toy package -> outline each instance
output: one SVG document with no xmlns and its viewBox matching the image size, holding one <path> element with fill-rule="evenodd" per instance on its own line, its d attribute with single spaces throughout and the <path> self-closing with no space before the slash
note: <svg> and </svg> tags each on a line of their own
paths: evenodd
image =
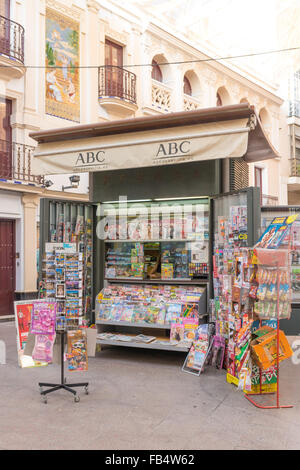
<svg viewBox="0 0 300 470">
<path fill-rule="evenodd" d="M 68 369 L 71 371 L 84 371 L 88 370 L 87 344 L 86 333 L 86 329 L 79 329 L 81 330 L 67 331 L 67 347 L 68 345 L 67 351 Z"/>
<path fill-rule="evenodd" d="M 32 315 L 31 322 L 31 333 L 36 334 L 43 334 L 48 335 L 48 334 L 52 335 L 55 333 L 56 313 L 56 302 L 39 301 L 41 302 L 34 302 Z"/>
<path fill-rule="evenodd" d="M 50 363 L 53 359 L 53 347 L 55 339 L 55 333 L 47 335 L 43 334 L 37 334 L 35 338 L 35 343 L 34 348 L 32 354 L 32 358 L 37 361 Z"/>
</svg>

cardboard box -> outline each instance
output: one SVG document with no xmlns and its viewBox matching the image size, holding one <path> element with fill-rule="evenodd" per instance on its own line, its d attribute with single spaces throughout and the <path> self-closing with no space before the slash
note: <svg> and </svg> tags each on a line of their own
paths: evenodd
<svg viewBox="0 0 300 470">
<path fill-rule="evenodd" d="M 263 327 L 255 332 L 256 337 L 251 343 L 252 358 L 257 365 L 264 370 L 267 369 L 276 364 L 277 358 L 277 330 L 273 329 L 272 328 L 270 332 L 270 327 Z M 293 352 L 283 332 L 280 329 L 279 334 L 279 362 L 292 356 Z"/>
</svg>

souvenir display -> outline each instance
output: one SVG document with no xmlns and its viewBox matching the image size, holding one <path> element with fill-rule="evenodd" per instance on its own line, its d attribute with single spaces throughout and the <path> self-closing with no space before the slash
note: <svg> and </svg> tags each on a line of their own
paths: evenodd
<svg viewBox="0 0 300 470">
<path fill-rule="evenodd" d="M 289 318 L 291 309 L 291 286 L 289 264 L 289 254 L 287 238 L 290 232 L 294 217 L 275 218 L 259 240 L 254 249 L 244 248 L 244 237 L 237 237 L 233 235 L 236 230 L 241 234 L 241 230 L 237 224 L 241 219 L 245 230 L 246 222 L 242 211 L 230 208 L 230 218 L 218 217 L 218 231 L 215 235 L 214 256 L 213 255 L 214 295 L 213 310 L 216 323 L 216 332 L 225 343 L 225 358 L 224 365 L 227 370 L 227 380 L 235 384 L 242 390 L 248 393 L 256 393 L 259 388 L 260 393 L 276 392 L 276 380 L 269 381 L 266 377 L 276 362 L 277 319 Z M 280 350 L 280 360 L 290 356 L 291 352 L 282 332 L 279 332 Z M 264 338 L 257 327 L 257 323 L 264 327 Z M 258 375 L 257 366 L 261 371 Z"/>
<path fill-rule="evenodd" d="M 115 205 L 114 216 L 111 215 L 111 207 L 107 209 L 103 206 L 104 219 L 103 220 L 105 247 L 105 279 L 119 279 L 136 278 L 141 280 L 146 279 L 159 279 L 166 280 L 171 279 L 186 280 L 190 278 L 207 278 L 209 257 L 208 249 L 209 231 L 209 209 L 208 200 L 202 199 L 196 203 L 181 201 L 156 207 L 156 205 L 150 208 L 143 205 L 135 210 L 132 216 L 129 208 L 126 218 L 119 213 L 119 208 Z"/>
<path fill-rule="evenodd" d="M 40 286 L 40 295 L 44 298 L 56 299 L 56 283 L 64 284 L 67 281 L 74 281 L 80 279 L 82 282 L 82 314 L 87 320 L 92 320 L 92 301 L 93 295 L 92 291 L 93 281 L 92 275 L 93 239 L 93 209 L 91 205 L 72 202 L 48 201 L 44 205 L 48 214 L 50 235 L 41 251 L 42 255 L 42 276 Z M 74 252 L 81 253 L 82 259 L 82 268 L 75 272 L 72 267 L 72 264 L 67 261 L 67 266 L 72 268 L 70 272 L 66 273 L 64 260 L 66 252 Z M 49 281 L 55 282 L 54 288 L 51 284 L 45 285 Z M 59 298 L 62 299 L 62 288 L 60 288 L 60 294 Z"/>
<path fill-rule="evenodd" d="M 76 251 L 76 244 L 72 243 L 68 244 L 64 243 L 62 244 L 50 243 L 46 245 L 45 261 L 46 265 L 51 259 L 51 269 L 48 267 L 44 273 L 45 278 L 44 285 L 44 298 L 56 301 L 57 314 L 57 318 L 66 317 L 66 324 L 81 326 L 83 320 L 83 316 L 86 311 L 87 296 L 84 296 L 84 270 L 83 253 Z M 52 274 L 49 280 L 49 273 Z M 62 320 L 58 321 L 61 325 Z"/>
</svg>

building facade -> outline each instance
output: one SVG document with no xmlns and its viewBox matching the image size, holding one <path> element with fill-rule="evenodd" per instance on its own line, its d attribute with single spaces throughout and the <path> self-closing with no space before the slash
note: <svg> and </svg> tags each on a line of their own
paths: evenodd
<svg viewBox="0 0 300 470">
<path fill-rule="evenodd" d="M 256 108 L 266 134 L 280 156 L 273 160 L 249 165 L 242 173 L 246 175 L 243 185 L 261 186 L 262 204 L 286 204 L 289 184 L 288 140 L 283 134 L 286 130 L 282 106 L 283 102 L 275 87 L 259 78 L 223 61 L 212 61 L 210 55 L 185 36 L 175 35 L 171 28 L 163 28 L 139 9 L 121 6 L 119 2 L 102 0 L 0 0 L 0 107 L 2 115 L 0 128 L 1 136 L 0 171 L 0 229 L 2 244 L 11 250 L 0 262 L 1 279 L 11 279 L 1 292 L 3 308 L 0 314 L 4 315 L 8 307 L 4 301 L 9 290 L 10 300 L 32 295 L 37 289 L 36 261 L 38 205 L 40 197 L 55 197 L 87 200 L 89 188 L 88 174 L 80 174 L 80 183 L 70 185 L 69 175 L 51 176 L 46 179 L 32 175 L 31 162 L 36 142 L 29 137 L 30 132 L 73 125 L 93 123 L 247 102 Z"/>
</svg>

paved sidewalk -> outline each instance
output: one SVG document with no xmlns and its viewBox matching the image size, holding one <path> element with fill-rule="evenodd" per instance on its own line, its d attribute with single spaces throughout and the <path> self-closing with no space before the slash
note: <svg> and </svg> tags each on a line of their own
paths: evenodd
<svg viewBox="0 0 300 470">
<path fill-rule="evenodd" d="M 7 347 L 7 365 L 0 365 L 0 449 L 183 449 L 300 449 L 300 365 L 294 366 L 289 359 L 282 364 L 282 402 L 295 404 L 294 409 L 276 410 L 261 410 L 252 406 L 235 387 L 225 383 L 225 372 L 211 369 L 200 378 L 181 372 L 184 356 L 179 353 L 173 353 L 125 348 L 106 349 L 89 360 L 89 370 L 85 373 L 75 372 L 67 373 L 67 380 L 71 382 L 88 380 L 90 384 L 90 394 L 86 395 L 80 390 L 80 403 L 74 403 L 72 396 L 66 392 L 60 391 L 50 395 L 47 404 L 42 403 L 37 386 L 38 381 L 55 381 L 60 379 L 60 366 L 52 365 L 42 368 L 20 369 L 17 364 L 15 328 L 13 323 L 0 323 L 0 338 L 5 340 Z"/>
</svg>

